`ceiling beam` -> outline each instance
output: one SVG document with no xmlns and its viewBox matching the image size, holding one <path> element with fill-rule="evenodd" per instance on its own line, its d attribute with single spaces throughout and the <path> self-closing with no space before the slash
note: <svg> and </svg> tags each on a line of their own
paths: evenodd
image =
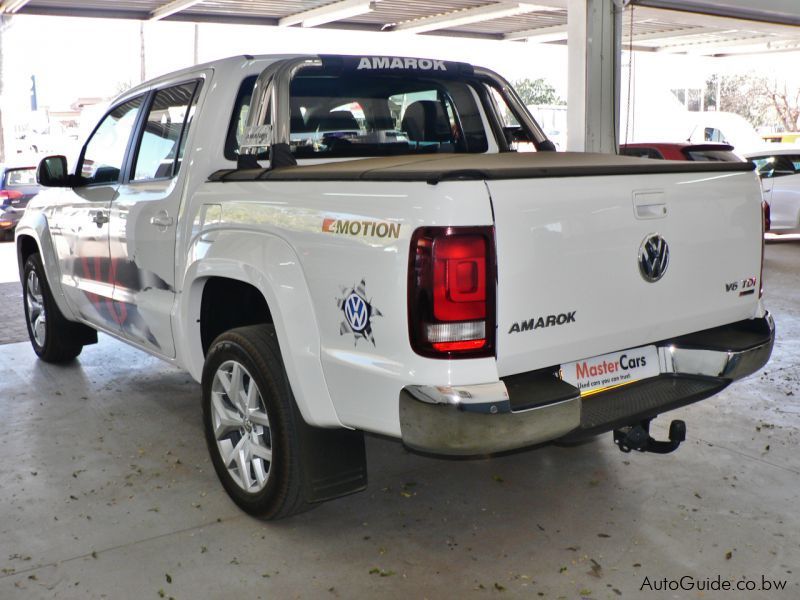
<svg viewBox="0 0 800 600">
<path fill-rule="evenodd" d="M 550 26 L 529 29 L 508 33 L 503 35 L 503 39 L 508 41 L 519 40 L 526 40 L 532 43 L 546 43 L 566 40 L 568 36 L 567 34 L 568 28 L 566 24 L 562 25 Z"/>
<path fill-rule="evenodd" d="M 764 45 L 772 42 L 785 41 L 779 39 L 774 36 L 764 35 L 733 39 L 727 37 L 718 40 L 697 42 L 693 42 L 689 39 L 657 48 L 657 52 L 666 53 L 683 53 L 705 55 L 710 55 L 717 54 L 720 49 L 726 50 L 742 46 L 747 46 Z"/>
<path fill-rule="evenodd" d="M 0 5 L 0 14 L 13 14 L 17 12 L 29 2 L 29 0 L 4 0 Z"/>
<path fill-rule="evenodd" d="M 719 54 L 724 54 L 735 53 L 740 49 L 755 46 L 768 46 L 782 42 L 787 42 L 792 43 L 792 40 L 780 39 L 771 36 L 763 35 L 763 36 L 735 39 L 730 38 L 726 39 L 694 43 L 694 44 L 689 41 L 677 44 L 656 48 L 656 52 L 668 54 L 694 54 L 702 56 L 713 56 Z"/>
<path fill-rule="evenodd" d="M 797 36 L 800 32 L 797 26 L 770 22 L 764 22 L 704 14 L 657 8 L 649 8 L 650 4 L 644 5 L 638 3 L 633 6 L 634 17 L 637 21 L 641 19 L 650 18 L 676 24 L 701 26 L 722 29 L 735 29 L 755 31 L 766 33 L 778 33 Z"/>
<path fill-rule="evenodd" d="M 506 17 L 514 16 L 543 9 L 548 10 L 553 10 L 553 8 L 521 2 L 497 2 L 492 4 L 471 8 L 463 9 L 397 23 L 392 30 L 408 33 L 422 33 L 435 30 L 455 27 Z"/>
<path fill-rule="evenodd" d="M 768 23 L 777 23 L 800 26 L 800 14 L 798 14 L 796 0 L 762 0 L 756 4 L 750 0 L 634 0 L 635 4 L 639 6 L 658 8 L 707 15 Z"/>
<path fill-rule="evenodd" d="M 718 33 L 724 30 L 719 28 L 709 27 L 686 26 L 687 27 L 658 31 L 652 31 L 645 33 L 637 33 L 634 31 L 632 40 L 636 43 L 642 42 L 655 44 L 662 41 L 689 36 L 713 33 Z M 629 42 L 631 38 L 629 25 L 625 25 L 623 33 L 623 40 Z M 674 27 L 680 27 L 678 24 Z"/>
<path fill-rule="evenodd" d="M 376 5 L 376 1 L 364 0 L 341 0 L 341 1 L 293 14 L 279 19 L 278 25 L 282 27 L 286 27 L 300 24 L 304 27 L 312 27 L 349 18 L 370 12 L 374 10 Z"/>
<path fill-rule="evenodd" d="M 160 20 L 182 11 L 201 2 L 203 0 L 174 0 L 154 10 L 150 14 L 150 20 Z"/>
<path fill-rule="evenodd" d="M 743 54 L 750 55 L 761 55 L 785 52 L 797 52 L 800 48 L 800 42 L 791 40 L 780 40 L 775 42 L 769 42 L 760 46 L 746 46 L 730 47 L 713 54 L 707 54 L 706 56 L 723 58 L 728 57 L 737 57 Z"/>
</svg>

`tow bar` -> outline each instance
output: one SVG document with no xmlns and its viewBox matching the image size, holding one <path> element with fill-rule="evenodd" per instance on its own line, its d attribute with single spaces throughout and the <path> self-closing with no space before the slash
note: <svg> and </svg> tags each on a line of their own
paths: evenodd
<svg viewBox="0 0 800 600">
<path fill-rule="evenodd" d="M 669 441 L 657 441 L 649 435 L 650 418 L 632 426 L 624 427 L 613 431 L 614 442 L 622 452 L 628 453 L 634 450 L 641 452 L 649 452 L 661 454 L 667 454 L 675 451 L 686 438 L 686 423 L 681 420 L 675 420 L 671 422 L 669 430 Z"/>
</svg>

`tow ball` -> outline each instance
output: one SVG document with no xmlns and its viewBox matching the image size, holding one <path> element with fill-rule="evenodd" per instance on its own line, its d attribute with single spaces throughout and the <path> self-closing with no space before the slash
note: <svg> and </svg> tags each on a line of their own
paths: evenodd
<svg viewBox="0 0 800 600">
<path fill-rule="evenodd" d="M 680 419 L 672 421 L 669 428 L 669 441 L 658 441 L 651 437 L 649 433 L 650 420 L 646 420 L 632 426 L 627 426 L 613 431 L 614 442 L 622 452 L 628 453 L 634 450 L 641 452 L 649 452 L 661 454 L 667 454 L 675 451 L 686 438 L 686 423 Z"/>
</svg>

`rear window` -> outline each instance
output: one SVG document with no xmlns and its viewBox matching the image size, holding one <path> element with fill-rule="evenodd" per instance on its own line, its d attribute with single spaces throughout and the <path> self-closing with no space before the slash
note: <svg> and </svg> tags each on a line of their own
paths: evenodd
<svg viewBox="0 0 800 600">
<path fill-rule="evenodd" d="M 6 187 L 12 187 L 33 186 L 37 185 L 35 168 L 21 168 L 17 169 L 10 169 L 6 171 Z"/>
<path fill-rule="evenodd" d="M 682 151 L 688 160 L 712 162 L 741 162 L 741 159 L 732 152 L 723 150 L 692 150 L 691 148 L 687 148 Z"/>
<path fill-rule="evenodd" d="M 480 153 L 488 151 L 488 142 L 478 106 L 471 87 L 463 81 L 425 76 L 401 76 L 384 74 L 328 75 L 322 70 L 301 74 L 293 79 L 290 89 L 290 148 L 296 159 L 430 153 Z M 226 158 L 235 160 L 244 131 L 255 77 L 244 80 L 237 98 L 226 144 Z"/>
<path fill-rule="evenodd" d="M 664 159 L 663 155 L 657 150 L 655 148 L 643 147 L 622 147 L 620 150 L 620 155 L 654 159 Z"/>
</svg>

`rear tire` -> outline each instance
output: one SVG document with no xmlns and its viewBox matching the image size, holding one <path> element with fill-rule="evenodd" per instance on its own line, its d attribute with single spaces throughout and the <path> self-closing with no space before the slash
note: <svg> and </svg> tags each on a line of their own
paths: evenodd
<svg viewBox="0 0 800 600">
<path fill-rule="evenodd" d="M 261 324 L 234 329 L 221 334 L 212 344 L 207 356 L 202 377 L 204 430 L 213 465 L 222 484 L 233 501 L 247 513 L 269 520 L 284 518 L 314 507 L 306 501 L 297 421 L 302 418 L 294 406 L 294 400 L 285 371 L 275 331 L 272 325 Z"/>
<path fill-rule="evenodd" d="M 69 362 L 79 355 L 83 347 L 82 340 L 86 337 L 85 326 L 67 320 L 57 306 L 46 278 L 42 262 L 39 254 L 33 253 L 25 262 L 23 273 L 23 304 L 30 341 L 37 356 L 45 362 L 54 363 Z"/>
</svg>

